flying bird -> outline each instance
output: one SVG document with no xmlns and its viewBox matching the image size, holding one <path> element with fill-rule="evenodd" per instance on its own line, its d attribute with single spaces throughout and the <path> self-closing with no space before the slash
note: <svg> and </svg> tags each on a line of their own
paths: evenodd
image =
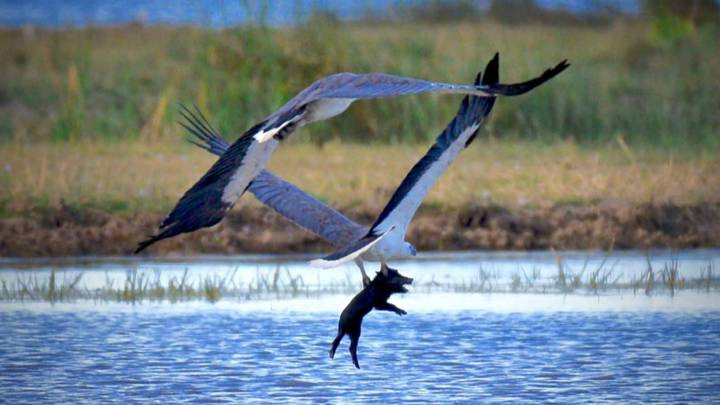
<svg viewBox="0 0 720 405">
<path fill-rule="evenodd" d="M 263 170 L 279 142 L 286 138 L 298 128 L 309 123 L 330 118 L 345 111 L 351 103 L 359 99 L 376 98 L 431 92 L 468 94 L 477 96 L 502 95 L 512 96 L 525 93 L 554 77 L 569 65 L 564 61 L 534 79 L 514 84 L 488 84 L 460 85 L 434 82 L 382 73 L 359 74 L 351 73 L 337 73 L 318 80 L 299 93 L 278 110 L 248 130 L 229 147 L 212 166 L 180 199 L 174 208 L 159 226 L 159 233 L 139 243 L 135 254 L 160 240 L 217 224 Z"/>
<path fill-rule="evenodd" d="M 368 227 L 358 224 L 290 183 L 263 169 L 250 184 L 248 190 L 262 202 L 301 227 L 321 237 L 335 246 L 341 248 L 339 252 L 310 263 L 322 267 L 334 267 L 351 260 L 355 261 L 361 271 L 365 285 L 370 281 L 364 269 L 363 260 L 378 260 L 384 263 L 390 258 L 413 256 L 417 253 L 415 247 L 404 239 L 407 228 L 418 207 L 436 180 L 455 159 L 462 149 L 470 145 L 485 117 L 490 113 L 496 97 L 474 97 L 464 99 L 456 116 L 439 136 L 428 152 L 410 171 L 372 226 Z M 221 156 L 231 147 L 208 122 L 199 110 L 191 111 L 186 108 L 181 111 L 188 124 L 180 123 L 201 142 L 189 141 L 212 153 Z M 488 64 L 481 79 L 479 74 L 475 84 L 486 86 L 499 82 L 499 58 L 497 54 Z"/>
<path fill-rule="evenodd" d="M 493 108 L 496 98 L 490 97 L 466 96 L 462 101 L 457 114 L 436 139 L 435 143 L 413 167 L 403 180 L 366 234 L 361 238 L 330 255 L 310 262 L 313 266 L 324 268 L 335 267 L 354 259 L 360 267 L 363 260 L 371 260 L 380 261 L 384 269 L 388 259 L 401 257 L 416 256 L 416 248 L 405 240 L 407 229 L 418 208 L 434 184 L 456 158 L 463 149 L 468 147 L 475 138 L 480 127 Z M 477 75 L 476 84 L 491 85 L 499 81 L 499 56 L 496 54 L 486 67 L 485 72 Z"/>
</svg>

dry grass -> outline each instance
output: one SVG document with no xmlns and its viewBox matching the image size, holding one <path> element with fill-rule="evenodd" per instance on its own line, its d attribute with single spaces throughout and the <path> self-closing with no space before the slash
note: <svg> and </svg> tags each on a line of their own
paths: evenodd
<svg viewBox="0 0 720 405">
<path fill-rule="evenodd" d="M 535 206 L 544 207 L 556 204 L 585 204 L 599 201 L 700 203 L 720 200 L 720 160 L 716 155 L 680 154 L 640 151 L 625 153 L 617 146 L 582 148 L 568 142 L 550 145 L 523 141 L 499 141 L 485 138 L 479 140 L 465 151 L 432 190 L 425 204 L 454 209 L 469 203 L 496 204 L 509 207 Z M 112 212 L 125 211 L 162 212 L 168 210 L 185 190 L 194 183 L 215 159 L 205 152 L 173 140 L 162 143 L 130 143 L 78 142 L 70 144 L 11 144 L 0 147 L 0 190 L 0 204 L 5 215 L 22 214 L 35 209 L 56 208 L 63 204 L 81 207 L 93 207 Z M 368 207 L 379 210 L 428 146 L 394 145 L 364 145 L 330 142 L 322 148 L 302 143 L 290 143 L 279 148 L 269 165 L 271 170 L 335 206 L 343 208 Z M 244 198 L 243 204 L 256 204 L 252 198 Z"/>
</svg>

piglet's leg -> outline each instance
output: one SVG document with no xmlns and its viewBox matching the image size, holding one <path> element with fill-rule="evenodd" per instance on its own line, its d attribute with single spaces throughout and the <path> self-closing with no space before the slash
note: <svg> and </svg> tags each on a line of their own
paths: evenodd
<svg viewBox="0 0 720 405">
<path fill-rule="evenodd" d="M 407 312 L 390 303 L 384 302 L 386 303 L 379 304 L 374 307 L 378 310 L 389 311 L 391 311 L 397 313 L 397 314 L 402 316 L 407 314 Z"/>
<path fill-rule="evenodd" d="M 336 337 L 333 341 L 329 353 L 330 358 L 333 359 L 337 348 L 339 344 L 344 336 L 344 334 L 342 331 L 338 331 L 338 333 Z"/>
<path fill-rule="evenodd" d="M 357 355 L 357 349 L 359 341 L 360 334 L 360 330 L 355 334 L 350 334 L 351 344 L 350 342 L 349 350 L 351 354 L 352 360 L 356 368 L 360 369 L 360 368 Z"/>
</svg>

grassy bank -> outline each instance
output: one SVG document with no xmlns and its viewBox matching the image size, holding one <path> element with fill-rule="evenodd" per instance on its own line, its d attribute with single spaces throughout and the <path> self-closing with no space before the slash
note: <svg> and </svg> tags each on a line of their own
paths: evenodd
<svg viewBox="0 0 720 405">
<path fill-rule="evenodd" d="M 718 148 L 720 97 L 720 53 L 708 51 L 720 47 L 716 26 L 696 29 L 670 41 L 658 35 L 650 22 L 626 21 L 599 27 L 504 26 L 489 19 L 452 24 L 406 23 L 367 25 L 339 24 L 317 17 L 300 27 L 278 29 L 247 27 L 217 31 L 191 28 L 133 27 L 46 30 L 0 30 L 0 139 L 4 144 L 16 142 L 99 140 L 151 140 L 178 136 L 176 102 L 194 103 L 207 110 L 224 133 L 237 135 L 317 78 L 336 71 L 382 71 L 444 81 L 468 82 L 496 50 L 502 54 L 501 78 L 511 81 L 523 80 L 568 57 L 574 66 L 548 85 L 526 96 L 499 102 L 488 129 L 491 136 L 546 141 L 568 139 L 591 144 L 613 142 L 620 135 L 631 146 L 696 149 Z M 321 143 L 333 138 L 363 142 L 410 143 L 429 140 L 455 112 L 458 96 L 421 96 L 356 103 L 344 117 L 315 125 L 299 134 L 299 142 Z"/>
<path fill-rule="evenodd" d="M 421 250 L 494 249 L 535 249 L 694 248 L 720 245 L 720 158 L 713 152 L 668 153 L 613 144 L 588 148 L 569 142 L 549 144 L 527 141 L 492 140 L 483 138 L 467 149 L 433 188 L 409 230 L 408 238 Z M 177 139 L 162 142 L 92 142 L 13 144 L 0 148 L 0 190 L 0 256 L 127 255 L 144 235 L 150 234 L 187 188 L 211 165 L 214 157 Z M 365 145 L 331 142 L 321 147 L 295 142 L 278 149 L 269 168 L 362 223 L 371 224 L 401 180 L 427 147 L 418 145 Z M 300 229 L 246 195 L 220 225 L 159 243 L 150 253 L 160 255 L 208 253 L 291 252 L 325 251 L 330 248 L 316 237 Z"/>
<path fill-rule="evenodd" d="M 696 204 L 720 201 L 720 160 L 715 153 L 669 153 L 635 150 L 615 144 L 585 149 L 570 142 L 547 145 L 540 142 L 481 139 L 466 150 L 432 190 L 426 201 L 426 206 L 454 211 L 470 204 L 498 205 L 510 208 L 545 207 L 556 205 L 586 205 L 602 201 L 619 201 L 632 204 L 672 202 L 682 204 Z M 120 143 L 92 142 L 24 144 L 14 143 L 0 148 L 0 190 L 0 206 L 3 216 L 25 215 L 64 207 L 97 209 L 108 213 L 165 213 L 172 207 L 182 193 L 194 183 L 214 161 L 213 156 L 176 138 L 156 143 Z M 270 164 L 270 169 L 336 207 L 348 210 L 362 208 L 369 212 L 379 212 L 407 172 L 426 150 L 426 145 L 365 145 L 331 142 L 320 148 L 307 144 L 290 144 L 278 149 Z M 240 206 L 258 204 L 249 196 L 240 202 Z"/>
<path fill-rule="evenodd" d="M 627 19 L 605 26 L 505 26 L 488 19 L 459 23 L 339 24 L 317 17 L 300 27 L 275 29 L 253 26 L 218 31 L 195 28 L 129 27 L 46 30 L 0 30 L 0 242 L 0 256 L 125 254 L 148 232 L 213 162 L 214 157 L 181 141 L 177 103 L 197 104 L 230 140 L 319 77 L 338 71 L 381 71 L 451 82 L 469 82 L 495 51 L 501 51 L 501 78 L 510 81 L 523 80 L 568 57 L 574 65 L 561 76 L 529 95 L 500 100 L 478 139 L 433 188 L 409 234 L 420 249 L 502 249 L 672 247 L 718 246 L 720 204 L 720 58 L 717 28 L 711 25 L 687 31 L 671 40 L 658 36 L 652 23 Z M 356 103 L 341 117 L 304 128 L 275 152 L 269 168 L 358 220 L 371 223 L 404 176 L 457 109 L 458 96 L 424 95 Z M 322 243 L 267 211 L 248 195 L 219 227 L 166 241 L 154 253 L 305 251 L 327 249 Z"/>
</svg>

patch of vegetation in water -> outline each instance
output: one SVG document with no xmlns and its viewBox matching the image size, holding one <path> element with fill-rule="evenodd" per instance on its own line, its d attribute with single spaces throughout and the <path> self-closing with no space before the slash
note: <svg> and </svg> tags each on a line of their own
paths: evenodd
<svg viewBox="0 0 720 405">
<path fill-rule="evenodd" d="M 222 275 L 212 275 L 191 277 L 186 269 L 182 275 L 163 279 L 160 269 L 150 272 L 140 271 L 135 268 L 128 270 L 122 283 L 107 276 L 103 286 L 97 288 L 88 288 L 82 285 L 84 272 L 68 278 L 53 269 L 46 275 L 23 275 L 19 272 L 14 281 L 0 281 L 0 301 L 17 302 L 65 302 L 77 300 L 136 303 L 147 301 L 156 301 L 172 303 L 199 300 L 213 303 L 222 299 L 255 300 L 305 298 L 336 294 L 354 294 L 360 287 L 349 278 L 343 281 L 323 284 L 307 282 L 300 274 L 294 274 L 287 268 L 277 266 L 274 270 L 262 271 L 258 269 L 250 282 L 244 283 L 237 279 L 237 268 Z M 498 293 L 569 294 L 595 295 L 627 291 L 644 295 L 668 294 L 673 297 L 678 291 L 695 291 L 699 293 L 720 292 L 720 276 L 709 262 L 696 277 L 689 278 L 680 274 L 677 260 L 666 261 L 661 268 L 654 268 L 648 259 L 647 268 L 640 274 L 626 280 L 620 271 L 605 261 L 590 269 L 587 262 L 580 268 L 572 268 L 558 257 L 556 275 L 543 276 L 538 269 L 527 270 L 521 268 L 508 275 L 485 270 L 481 267 L 473 278 L 437 281 L 434 276 L 428 280 L 416 279 L 413 287 L 414 291 L 426 293 L 444 292 L 489 294 Z"/>
</svg>

